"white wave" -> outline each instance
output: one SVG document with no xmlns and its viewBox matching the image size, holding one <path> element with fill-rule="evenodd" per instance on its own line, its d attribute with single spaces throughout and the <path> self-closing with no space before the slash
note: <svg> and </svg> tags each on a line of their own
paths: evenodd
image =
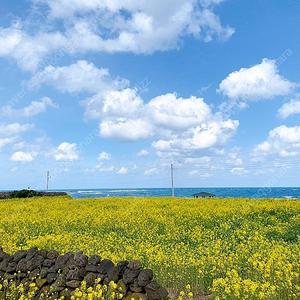
<svg viewBox="0 0 300 300">
<path fill-rule="evenodd" d="M 95 191 L 92 190 L 90 191 L 79 191 L 76 193 L 85 194 L 102 194 L 102 192 L 97 191 L 93 190 Z"/>
<path fill-rule="evenodd" d="M 116 192 L 114 193 L 121 192 L 141 192 L 145 191 L 145 192 L 148 190 L 141 190 L 131 189 L 128 189 L 124 190 L 110 190 L 106 192 Z"/>
</svg>

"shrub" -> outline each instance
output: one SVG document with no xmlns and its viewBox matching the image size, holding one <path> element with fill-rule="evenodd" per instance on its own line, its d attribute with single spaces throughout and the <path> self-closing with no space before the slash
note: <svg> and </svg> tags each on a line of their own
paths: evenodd
<svg viewBox="0 0 300 300">
<path fill-rule="evenodd" d="M 41 196 L 41 193 L 33 190 L 26 190 L 25 189 L 18 191 L 14 191 L 10 193 L 10 198 L 26 198 L 38 196 Z"/>
</svg>

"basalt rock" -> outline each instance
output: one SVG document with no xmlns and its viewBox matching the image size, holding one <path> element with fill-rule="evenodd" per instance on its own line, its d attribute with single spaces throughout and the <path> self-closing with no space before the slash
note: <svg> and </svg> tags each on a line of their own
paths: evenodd
<svg viewBox="0 0 300 300">
<path fill-rule="evenodd" d="M 144 287 L 150 283 L 153 278 L 153 271 L 149 269 L 144 269 L 146 270 L 142 270 L 139 274 L 137 279 L 138 281 L 138 285 L 142 287 Z"/>
<path fill-rule="evenodd" d="M 101 274 L 107 274 L 110 268 L 114 267 L 114 263 L 112 261 L 108 259 L 105 259 L 101 261 L 99 266 L 98 271 Z"/>
<path fill-rule="evenodd" d="M 107 273 L 107 277 L 108 283 L 112 281 L 116 283 L 120 279 L 119 276 L 118 268 L 116 267 L 112 267 Z"/>
<path fill-rule="evenodd" d="M 127 268 L 124 273 L 123 275 L 123 279 L 125 283 L 125 284 L 129 284 L 133 283 L 135 279 L 137 279 L 138 276 L 140 272 L 140 270 L 136 269 L 131 269 Z"/>
<path fill-rule="evenodd" d="M 38 289 L 37 296 L 39 300 L 42 293 L 48 295 L 46 299 L 57 299 L 62 296 L 65 299 L 70 299 L 76 288 L 80 287 L 84 280 L 87 287 L 93 287 L 100 279 L 100 284 L 108 284 L 112 281 L 117 284 L 116 291 L 123 294 L 124 299 L 147 300 L 161 300 L 168 295 L 167 291 L 157 283 L 153 281 L 153 272 L 149 269 L 142 270 L 142 264 L 138 261 L 134 261 L 130 262 L 126 261 L 120 262 L 115 266 L 111 260 L 107 259 L 101 260 L 100 256 L 96 255 L 89 257 L 84 255 L 82 251 L 77 251 L 75 254 L 69 253 L 61 255 L 55 250 L 48 251 L 44 250 L 39 250 L 35 247 L 27 251 L 18 251 L 13 256 L 6 253 L 0 247 L 0 284 L 2 284 L 4 279 L 16 281 L 28 287 L 28 283 L 35 282 Z"/>
<path fill-rule="evenodd" d="M 92 265 L 97 266 L 100 264 L 101 260 L 100 256 L 96 255 L 91 256 L 88 260 L 88 263 Z"/>
<path fill-rule="evenodd" d="M 151 300 L 156 300 L 165 298 L 168 294 L 167 290 L 161 286 L 156 282 L 152 281 L 152 282 L 148 284 L 145 288 L 147 295 L 148 299 Z"/>
<path fill-rule="evenodd" d="M 97 278 L 97 274 L 92 272 L 89 272 L 89 274 L 88 272 L 84 278 L 85 283 L 86 281 L 87 287 L 90 287 L 94 285 Z"/>
<path fill-rule="evenodd" d="M 26 257 L 27 253 L 26 251 L 19 251 L 15 253 L 13 257 L 13 261 L 17 263 L 21 260 L 21 259 Z"/>
</svg>

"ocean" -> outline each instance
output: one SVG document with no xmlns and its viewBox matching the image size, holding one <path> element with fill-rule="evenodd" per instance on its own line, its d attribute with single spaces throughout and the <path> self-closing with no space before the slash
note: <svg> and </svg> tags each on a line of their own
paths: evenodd
<svg viewBox="0 0 300 300">
<path fill-rule="evenodd" d="M 286 198 L 291 199 L 300 198 L 300 187 L 275 187 L 271 188 L 267 187 L 259 187 L 257 188 L 175 188 L 174 191 L 175 197 L 191 197 L 194 193 L 205 192 L 211 193 L 218 197 L 226 198 L 228 197 L 239 198 L 237 197 L 248 198 Z M 73 189 L 67 190 L 61 189 L 52 191 L 66 191 L 73 199 L 90 198 L 117 197 L 161 197 L 172 196 L 172 192 L 171 188 L 137 188 L 127 189 Z"/>
</svg>

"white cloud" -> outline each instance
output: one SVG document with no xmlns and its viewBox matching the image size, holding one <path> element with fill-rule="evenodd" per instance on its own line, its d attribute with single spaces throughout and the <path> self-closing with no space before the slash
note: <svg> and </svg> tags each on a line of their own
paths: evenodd
<svg viewBox="0 0 300 300">
<path fill-rule="evenodd" d="M 211 148 L 212 147 L 221 147 L 225 145 L 228 141 L 236 132 L 239 122 L 235 120 L 225 120 L 227 121 L 212 122 L 204 123 L 198 126 L 191 128 L 182 134 L 177 136 L 173 139 L 165 140 L 163 139 L 152 143 L 152 146 L 158 151 L 192 151 Z"/>
<path fill-rule="evenodd" d="M 223 41 L 229 39 L 235 30 L 227 26 L 222 26 L 219 17 L 213 12 L 214 6 L 223 1 L 206 1 L 198 3 L 193 0 L 167 0 L 163 2 L 156 0 L 150 2 L 144 1 L 122 1 L 118 0 L 102 1 L 93 0 L 86 2 L 75 0 L 34 0 L 34 10 L 39 9 L 40 15 L 34 14 L 34 19 L 30 16 L 23 22 L 19 20 L 7 28 L 0 28 L 0 44 L 4 46 L 0 50 L 0 56 L 11 57 L 17 61 L 20 67 L 26 70 L 35 70 L 43 59 L 49 64 L 47 56 L 51 53 L 58 51 L 52 58 L 56 64 L 65 55 L 93 51 L 117 52 L 152 53 L 156 51 L 164 51 L 177 48 L 181 45 L 182 37 L 191 35 L 206 42 L 213 40 L 215 37 Z M 46 23 L 47 26 L 38 27 L 41 22 Z"/>
<path fill-rule="evenodd" d="M 4 138 L 0 138 L 0 150 L 5 146 L 8 144 L 12 143 L 15 139 L 15 137 L 8 137 Z"/>
<path fill-rule="evenodd" d="M 190 171 L 188 174 L 189 177 L 198 177 L 202 179 L 212 177 L 213 175 L 209 173 L 205 172 L 203 173 L 199 173 L 199 171 L 197 170 L 192 170 L 194 171 Z"/>
<path fill-rule="evenodd" d="M 124 167 L 123 167 L 119 169 L 117 173 L 118 174 L 124 175 L 128 174 L 128 169 Z"/>
<path fill-rule="evenodd" d="M 74 143 L 62 142 L 58 147 L 53 150 L 54 159 L 57 161 L 74 161 L 79 159 L 79 155 L 76 145 L 77 147 L 76 143 Z"/>
<path fill-rule="evenodd" d="M 40 101 L 32 101 L 29 106 L 25 107 L 22 109 L 14 109 L 9 106 L 5 106 L 1 109 L 3 113 L 7 116 L 11 118 L 18 118 L 27 117 L 27 118 L 41 113 L 46 112 L 46 111 L 48 107 L 57 108 L 59 107 L 58 104 L 54 103 L 51 99 L 47 97 L 43 97 Z"/>
<path fill-rule="evenodd" d="M 208 165 L 212 160 L 212 158 L 207 156 L 203 156 L 201 157 L 193 158 L 189 157 L 184 160 L 184 164 L 196 165 L 197 166 L 204 165 Z"/>
<path fill-rule="evenodd" d="M 191 170 L 188 174 L 189 177 L 192 177 L 199 174 L 200 173 L 196 170 L 192 171 Z"/>
<path fill-rule="evenodd" d="M 13 142 L 19 137 L 19 135 L 34 128 L 34 125 L 32 124 L 26 124 L 22 125 L 18 123 L 14 123 L 12 124 L 7 124 L 9 125 L 1 124 L 0 127 L 0 150 L 5 146 L 12 143 Z"/>
<path fill-rule="evenodd" d="M 16 60 L 18 64 L 22 69 L 27 70 L 34 70 L 51 47 L 50 39 L 54 36 L 50 33 L 47 37 L 47 40 L 41 39 L 41 36 L 30 36 L 22 27 L 23 23 L 19 20 L 14 22 L 11 27 L 7 28 L 0 28 L 0 44 L 2 45 L 0 51 L 0 57 L 11 57 Z"/>
<path fill-rule="evenodd" d="M 139 157 L 145 157 L 149 155 L 149 152 L 148 151 L 143 149 L 144 150 L 140 150 L 142 151 L 138 152 L 136 156 Z"/>
<path fill-rule="evenodd" d="M 225 163 L 228 165 L 237 167 L 243 165 L 243 161 L 239 156 L 240 152 L 240 148 L 238 147 L 233 147 L 235 148 L 231 149 L 227 156 L 225 160 Z"/>
<path fill-rule="evenodd" d="M 12 169 L 9 171 L 14 172 L 18 171 L 18 167 L 12 167 L 14 168 L 10 168 Z"/>
<path fill-rule="evenodd" d="M 153 135 L 152 130 L 152 126 L 148 122 L 141 119 L 132 120 L 124 118 L 119 118 L 113 121 L 102 121 L 100 125 L 100 136 L 107 138 L 112 138 L 123 141 L 135 141 L 141 139 L 148 139 Z"/>
<path fill-rule="evenodd" d="M 278 139 L 284 142 L 285 143 L 299 143 L 300 141 L 300 126 L 290 127 L 288 127 L 284 125 L 283 125 L 274 129 L 269 132 L 269 137 L 272 139 Z"/>
<path fill-rule="evenodd" d="M 300 126 L 291 127 L 287 127 L 285 124 L 281 126 L 277 127 L 270 131 L 267 140 L 257 145 L 253 150 L 251 154 L 253 160 L 257 161 L 261 160 L 265 157 L 272 155 L 283 157 L 296 156 L 300 154 Z"/>
<path fill-rule="evenodd" d="M 20 142 L 16 144 L 13 145 L 13 149 L 16 150 L 20 150 L 24 148 L 25 146 L 25 142 L 23 141 L 21 142 Z"/>
<path fill-rule="evenodd" d="M 111 172 L 115 170 L 115 166 L 113 165 L 109 167 L 104 167 L 99 169 L 99 171 L 104 172 Z"/>
<path fill-rule="evenodd" d="M 132 51 L 136 53 L 151 53 L 157 50 L 166 50 L 177 47 L 181 36 L 188 35 L 193 35 L 206 41 L 211 41 L 215 35 L 222 40 L 227 40 L 235 31 L 229 27 L 222 27 L 219 17 L 213 13 L 213 6 L 218 4 L 222 1 L 206 1 L 200 4 L 196 3 L 192 0 L 166 0 L 163 2 L 156 0 L 150 2 L 140 1 L 123 1 L 117 0 L 100 2 L 96 1 L 82 2 L 75 0 L 67 1 L 49 0 L 44 2 L 49 4 L 51 18 L 73 19 L 75 27 L 84 26 L 86 35 L 82 40 L 90 47 L 110 52 L 115 51 Z M 90 22 L 83 16 L 92 11 L 98 16 L 96 24 Z M 74 14 L 81 15 L 81 19 L 74 21 Z M 121 12 L 126 10 L 126 14 Z M 93 40 L 94 45 L 90 45 Z M 101 34 L 101 31 L 106 33 Z"/>
<path fill-rule="evenodd" d="M 0 137 L 5 137 L 16 136 L 18 135 L 34 128 L 34 125 L 32 124 L 26 124 L 22 125 L 18 123 L 12 123 L 14 124 L 4 125 L 5 124 L 0 125 Z"/>
<path fill-rule="evenodd" d="M 197 98 L 193 96 L 187 99 L 181 98 L 177 98 L 177 95 L 175 93 L 171 94 L 162 95 L 152 99 L 146 106 L 146 110 L 148 111 L 148 114 L 152 121 L 157 127 L 169 129 L 174 130 L 185 130 L 191 127 L 195 126 L 208 120 L 212 117 L 211 111 L 208 105 L 204 102 L 203 98 Z"/>
<path fill-rule="evenodd" d="M 191 151 L 224 145 L 235 133 L 239 124 L 238 121 L 230 120 L 223 120 L 219 114 L 213 115 L 209 106 L 204 102 L 203 98 L 199 98 L 192 96 L 188 98 L 177 97 L 176 93 L 162 95 L 151 99 L 148 103 L 144 103 L 138 94 L 137 89 L 130 89 L 128 88 L 124 90 L 108 92 L 104 97 L 96 95 L 82 103 L 86 109 L 85 117 L 95 118 L 100 120 L 100 136 L 107 138 L 112 138 L 123 141 L 136 141 L 141 139 L 160 138 L 151 145 L 158 151 L 166 151 L 170 152 L 183 151 Z"/>
<path fill-rule="evenodd" d="M 143 108 L 143 102 L 141 98 L 137 95 L 137 89 L 131 89 L 127 88 L 120 91 L 112 90 L 105 93 L 99 93 L 84 101 L 82 101 L 82 105 L 86 108 L 85 117 L 89 119 L 101 119 L 122 118 L 126 117 L 129 118 L 141 112 Z"/>
<path fill-rule="evenodd" d="M 37 155 L 37 152 L 28 152 L 18 151 L 13 154 L 10 159 L 11 161 L 20 162 L 32 162 Z"/>
<path fill-rule="evenodd" d="M 271 60 L 263 58 L 262 63 L 249 68 L 244 68 L 229 74 L 227 78 L 222 81 L 217 91 L 234 100 L 240 99 L 252 101 L 256 101 L 264 99 L 271 99 L 277 96 L 289 95 L 296 86 L 297 85 L 278 74 L 278 70 L 275 60 Z"/>
<path fill-rule="evenodd" d="M 121 91 L 110 91 L 105 95 L 105 99 L 103 103 L 103 109 L 102 107 L 103 116 L 114 117 L 129 117 L 132 115 L 136 115 L 142 107 L 143 105 L 142 99 L 136 95 L 136 91 L 128 88 Z"/>
<path fill-rule="evenodd" d="M 110 172 L 114 171 L 115 167 L 114 165 L 107 167 L 103 167 L 103 165 L 101 161 L 96 167 L 97 170 L 101 172 Z"/>
<path fill-rule="evenodd" d="M 88 62 L 84 60 L 80 60 L 75 63 L 68 66 L 60 67 L 47 66 L 44 70 L 38 73 L 39 83 L 45 83 L 54 87 L 61 92 L 75 93 L 80 92 L 86 92 L 99 93 L 104 91 L 113 90 L 126 87 L 129 83 L 126 79 L 112 79 L 110 75 L 109 70 L 104 68 L 98 68 L 92 63 Z"/>
<path fill-rule="evenodd" d="M 204 178 L 208 178 L 214 176 L 212 174 L 205 172 L 207 173 L 200 174 L 199 177 Z"/>
<path fill-rule="evenodd" d="M 244 169 L 243 167 L 235 167 L 234 169 L 233 167 L 230 171 L 232 174 L 237 175 L 241 175 L 249 173 L 249 171 Z"/>
<path fill-rule="evenodd" d="M 278 112 L 277 116 L 282 119 L 286 119 L 287 118 L 291 115 L 296 114 L 300 114 L 300 101 L 298 100 L 291 99 L 290 102 L 284 104 L 278 111 Z"/>
<path fill-rule="evenodd" d="M 101 161 L 102 160 L 110 160 L 111 158 L 111 154 L 104 151 L 100 153 L 97 159 L 97 160 Z"/>
<path fill-rule="evenodd" d="M 146 170 L 144 173 L 144 175 L 148 175 L 146 176 L 157 173 L 159 171 L 155 168 L 153 168 Z"/>
</svg>

